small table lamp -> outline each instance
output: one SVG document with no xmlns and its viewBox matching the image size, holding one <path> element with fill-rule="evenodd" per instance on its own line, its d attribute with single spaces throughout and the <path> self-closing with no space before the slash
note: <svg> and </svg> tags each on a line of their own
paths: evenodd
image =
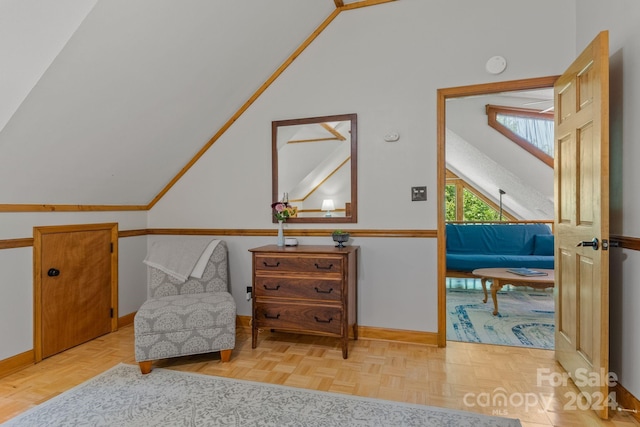
<svg viewBox="0 0 640 427">
<path fill-rule="evenodd" d="M 331 211 L 336 209 L 335 208 L 334 203 L 332 199 L 324 199 L 322 203 L 321 210 L 326 211 L 325 217 L 331 217 Z"/>
</svg>

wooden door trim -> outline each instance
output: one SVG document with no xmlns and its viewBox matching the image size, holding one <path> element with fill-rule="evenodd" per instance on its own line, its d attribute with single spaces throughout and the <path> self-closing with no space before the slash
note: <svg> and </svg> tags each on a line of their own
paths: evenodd
<svg viewBox="0 0 640 427">
<path fill-rule="evenodd" d="M 508 91 L 528 90 L 546 88 L 552 88 L 559 76 L 543 77 L 455 87 L 438 89 L 437 94 L 437 192 L 438 225 L 437 229 L 438 241 L 437 246 L 438 260 L 437 264 L 438 272 L 438 332 L 437 343 L 439 347 L 446 347 L 446 248 L 444 190 L 446 182 L 446 100 L 452 98 L 489 94 Z"/>
<path fill-rule="evenodd" d="M 33 227 L 33 264 L 34 288 L 33 295 L 34 301 L 33 305 L 34 321 L 34 360 L 36 363 L 41 361 L 43 357 L 42 340 L 42 279 L 40 274 L 42 267 L 41 263 L 42 247 L 42 237 L 46 234 L 106 230 L 110 231 L 113 248 L 111 255 L 111 305 L 113 309 L 113 315 L 111 321 L 111 332 L 116 331 L 118 326 L 118 223 L 102 223 L 100 224 L 83 224 Z"/>
</svg>

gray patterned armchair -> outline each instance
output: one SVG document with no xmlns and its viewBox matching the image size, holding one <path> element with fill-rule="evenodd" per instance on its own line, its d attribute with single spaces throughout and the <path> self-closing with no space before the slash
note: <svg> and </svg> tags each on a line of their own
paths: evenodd
<svg viewBox="0 0 640 427">
<path fill-rule="evenodd" d="M 190 277 L 185 283 L 153 267 L 148 267 L 148 298 L 136 313 L 134 321 L 135 347 L 135 357 L 143 374 L 151 373 L 153 360 L 220 351 L 221 362 L 227 362 L 235 345 L 236 325 L 236 303 L 229 292 L 227 248 L 226 242 L 220 240 L 208 261 L 201 279 Z"/>
</svg>

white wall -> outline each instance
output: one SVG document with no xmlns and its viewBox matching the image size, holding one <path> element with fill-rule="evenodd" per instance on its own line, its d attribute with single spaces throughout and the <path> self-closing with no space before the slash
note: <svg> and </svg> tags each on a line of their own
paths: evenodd
<svg viewBox="0 0 640 427">
<path fill-rule="evenodd" d="M 347 113 L 358 113 L 358 223 L 343 225 L 348 229 L 406 229 L 433 230 L 437 228 L 436 97 L 438 88 L 558 74 L 573 60 L 575 48 L 574 1 L 541 1 L 528 3 L 497 0 L 484 2 L 403 0 L 396 2 L 342 13 L 254 104 L 149 213 L 149 227 L 240 228 L 272 228 L 270 208 L 271 201 L 271 121 L 285 119 Z M 359 321 L 360 325 L 437 332 L 437 290 L 436 239 L 358 238 L 353 243 L 362 247 L 359 274 Z M 250 307 L 238 299 L 244 299 L 244 286 L 250 283 L 251 265 L 246 249 L 267 243 L 276 243 L 274 238 L 239 238 L 233 240 L 243 254 L 231 268 L 239 314 L 250 315 Z M 498 77 L 485 72 L 486 59 L 499 53 L 510 61 L 507 70 Z M 428 202 L 410 202 L 410 186 L 428 186 Z M 383 136 L 391 130 L 399 132 L 400 140 L 394 143 L 383 142 Z M 302 237 L 300 243 L 330 243 L 329 239 Z M 289 224 L 289 230 L 309 227 Z"/>
<path fill-rule="evenodd" d="M 147 252 L 147 236 L 138 236 L 119 239 L 118 250 L 118 264 L 119 268 L 118 281 L 118 315 L 119 317 L 136 312 L 147 297 L 147 289 L 146 285 L 147 281 L 146 267 L 143 262 Z"/>
<path fill-rule="evenodd" d="M 20 248 L 18 249 L 0 251 L 0 269 L 3 273 L 0 279 L 0 341 L 2 345 L 0 349 L 0 360 L 13 356 L 33 348 L 33 299 L 32 248 Z"/>
<path fill-rule="evenodd" d="M 429 331 L 437 331 L 437 321 L 431 314 L 437 313 L 437 299 L 429 297 L 429 289 L 435 288 L 435 277 L 429 279 L 430 271 L 435 271 L 435 241 L 420 239 L 379 239 L 366 239 L 366 243 L 354 238 L 353 244 L 361 245 L 358 267 L 360 277 L 358 301 L 359 324 L 384 328 Z M 246 287 L 252 285 L 251 258 L 250 248 L 275 243 L 275 237 L 265 237 L 247 238 L 231 236 L 213 236 L 227 242 L 229 253 L 230 279 L 231 292 L 236 302 L 238 315 L 251 316 L 251 302 L 246 300 Z M 411 296 L 399 291 L 404 285 L 396 272 L 400 270 L 410 277 L 423 277 L 422 286 L 417 286 Z M 420 301 L 422 307 L 407 313 L 399 313 L 386 310 L 367 310 L 366 307 L 404 306 L 411 298 Z M 311 237 L 298 237 L 299 243 L 312 245 L 333 244 L 329 236 L 325 238 Z M 148 239 L 149 246 L 156 240 L 162 239 L 162 236 L 152 235 Z M 423 260 L 426 253 L 432 261 Z M 365 261 L 368 268 L 364 269 Z"/>
<path fill-rule="evenodd" d="M 640 114 L 640 19 L 640 3 L 634 0 L 616 0 L 604 2 L 596 0 L 578 1 L 577 18 L 577 38 L 576 53 L 581 52 L 600 30 L 609 30 L 610 46 L 610 134 L 611 156 L 611 212 L 610 225 L 612 233 L 640 239 L 640 200 L 637 189 L 640 178 L 640 170 L 637 166 L 640 155 L 640 122 L 637 118 Z M 615 249 L 610 251 L 611 267 L 610 294 L 611 305 L 610 328 L 610 369 L 618 374 L 621 384 L 635 396 L 640 396 L 640 337 L 636 330 L 640 320 L 640 288 L 638 284 L 640 255 L 638 251 Z"/>
</svg>

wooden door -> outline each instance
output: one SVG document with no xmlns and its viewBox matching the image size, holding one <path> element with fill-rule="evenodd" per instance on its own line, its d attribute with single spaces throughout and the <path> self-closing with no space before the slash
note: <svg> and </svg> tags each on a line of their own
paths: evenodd
<svg viewBox="0 0 640 427">
<path fill-rule="evenodd" d="M 599 34 L 594 40 L 557 81 L 554 87 L 556 111 L 555 126 L 555 173 L 556 293 L 556 316 L 555 353 L 557 359 L 583 393 L 577 402 L 583 405 L 587 402 L 603 418 L 607 418 L 609 331 L 609 272 L 608 245 L 609 235 L 609 151 L 608 102 L 609 96 L 608 31 Z"/>
<path fill-rule="evenodd" d="M 36 275 L 38 279 L 36 293 L 36 341 L 35 345 L 37 361 L 115 330 L 115 316 L 113 268 L 113 224 L 102 225 L 94 225 L 87 229 L 82 226 L 62 227 L 46 227 L 38 228 L 34 242 L 35 259 L 37 263 Z"/>
</svg>

